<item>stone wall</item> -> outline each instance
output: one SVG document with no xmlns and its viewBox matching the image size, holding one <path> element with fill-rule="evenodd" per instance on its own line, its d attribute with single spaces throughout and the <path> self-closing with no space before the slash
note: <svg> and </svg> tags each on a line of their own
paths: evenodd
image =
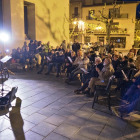
<svg viewBox="0 0 140 140">
<path fill-rule="evenodd" d="M 60 45 L 63 39 L 65 39 L 68 43 L 69 41 L 69 20 L 68 22 L 69 16 L 69 0 L 58 0 L 25 0 L 27 1 L 21 0 L 3 0 L 3 7 L 4 31 L 6 31 L 10 36 L 11 37 L 10 41 L 5 44 L 5 49 L 9 49 L 12 50 L 13 48 L 22 47 L 25 40 L 24 27 L 24 3 L 28 4 L 29 8 L 28 9 L 28 16 L 29 20 L 28 22 L 29 32 L 29 36 L 33 39 L 40 40 L 44 43 L 47 43 L 47 41 L 50 41 L 51 45 L 54 46 Z M 0 48 L 2 51 L 2 43 L 0 43 Z"/>
</svg>

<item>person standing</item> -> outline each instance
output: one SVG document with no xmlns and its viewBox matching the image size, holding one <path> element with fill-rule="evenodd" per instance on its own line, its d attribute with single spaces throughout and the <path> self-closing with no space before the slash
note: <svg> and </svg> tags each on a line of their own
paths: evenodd
<svg viewBox="0 0 140 140">
<path fill-rule="evenodd" d="M 134 45 L 133 45 L 131 50 L 130 48 L 129 54 L 130 52 L 134 53 L 134 57 L 136 54 L 136 50 Z"/>
<path fill-rule="evenodd" d="M 64 51 L 65 49 L 66 51 L 66 41 L 64 39 L 61 45 Z"/>
<path fill-rule="evenodd" d="M 74 39 L 74 44 L 72 46 L 72 50 L 76 53 L 76 57 L 77 55 L 78 50 L 80 50 L 80 44 L 75 40 Z"/>
</svg>

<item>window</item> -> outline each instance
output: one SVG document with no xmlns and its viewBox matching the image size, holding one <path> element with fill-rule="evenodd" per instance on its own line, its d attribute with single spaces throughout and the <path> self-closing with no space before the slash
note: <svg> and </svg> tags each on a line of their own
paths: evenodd
<svg viewBox="0 0 140 140">
<path fill-rule="evenodd" d="M 88 18 L 89 20 L 93 20 L 93 16 L 95 15 L 95 10 L 90 10 L 88 14 Z"/>
<path fill-rule="evenodd" d="M 90 43 L 91 38 L 89 37 L 91 36 L 87 36 L 84 38 L 85 42 L 86 43 Z"/>
<path fill-rule="evenodd" d="M 126 42 L 126 37 L 111 37 L 110 40 L 111 43 L 112 41 L 115 45 L 115 48 L 125 48 Z"/>
<path fill-rule="evenodd" d="M 24 26 L 25 34 L 28 35 L 28 7 L 26 6 L 24 6 Z"/>
<path fill-rule="evenodd" d="M 78 16 L 78 7 L 75 7 L 74 12 L 75 16 Z"/>
<path fill-rule="evenodd" d="M 112 8 L 114 9 L 109 9 L 109 18 L 113 18 L 111 17 L 115 18 L 119 18 L 120 16 L 120 8 Z"/>
<path fill-rule="evenodd" d="M 0 29 L 4 28 L 3 27 L 3 13 L 2 4 L 2 0 L 0 0 Z"/>
</svg>

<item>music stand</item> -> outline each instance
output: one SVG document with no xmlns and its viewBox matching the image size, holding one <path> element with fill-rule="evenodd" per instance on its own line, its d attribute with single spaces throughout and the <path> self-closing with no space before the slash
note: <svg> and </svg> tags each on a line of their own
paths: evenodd
<svg viewBox="0 0 140 140">
<path fill-rule="evenodd" d="M 3 89 L 4 83 L 7 79 L 8 81 L 9 76 L 9 72 L 7 68 L 3 68 L 3 64 L 10 60 L 12 57 L 7 55 L 8 56 L 6 56 L 0 60 L 0 64 L 1 68 L 0 70 L 1 74 L 1 81 L 2 87 L 1 92 L 2 90 L 2 97 L 3 95 L 4 87 Z"/>
</svg>

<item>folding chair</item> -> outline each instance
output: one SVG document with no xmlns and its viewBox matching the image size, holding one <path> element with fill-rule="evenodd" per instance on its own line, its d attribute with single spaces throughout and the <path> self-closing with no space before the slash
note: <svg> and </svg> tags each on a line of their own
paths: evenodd
<svg viewBox="0 0 140 140">
<path fill-rule="evenodd" d="M 110 91 L 112 83 L 115 78 L 114 74 L 113 77 L 112 75 L 109 79 L 109 81 L 107 85 L 107 86 L 96 85 L 95 88 L 94 97 L 93 101 L 92 108 L 94 108 L 94 105 L 97 100 L 98 103 L 98 98 L 100 94 L 100 92 L 103 93 L 105 93 L 103 94 L 108 96 L 108 105 L 109 111 L 111 109 L 110 106 L 111 106 L 110 101 Z"/>
</svg>

